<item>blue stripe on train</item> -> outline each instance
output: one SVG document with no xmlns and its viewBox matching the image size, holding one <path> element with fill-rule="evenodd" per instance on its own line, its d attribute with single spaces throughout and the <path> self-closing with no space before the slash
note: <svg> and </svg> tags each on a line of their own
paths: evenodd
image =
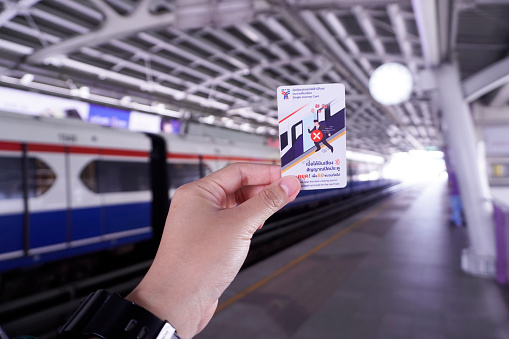
<svg viewBox="0 0 509 339">
<path fill-rule="evenodd" d="M 66 243 L 69 236 L 71 241 L 96 237 L 107 234 L 133 230 L 151 225 L 151 202 L 137 203 L 78 209 L 74 209 L 69 212 L 65 210 L 34 213 L 30 214 L 30 249 Z M 23 250 L 24 246 L 23 225 L 23 214 L 0 216 L 0 254 Z M 29 257 L 12 260 L 6 260 L 0 261 L 0 270 L 6 265 L 11 268 L 37 261 Z M 129 237 L 124 238 L 134 241 L 150 238 L 152 234 Z M 111 247 L 116 240 L 104 242 L 99 248 Z M 72 227 L 68 235 L 67 225 L 68 214 L 72 223 Z M 18 266 L 4 263 L 16 260 Z M 63 251 L 72 255 L 74 248 Z M 50 253 L 40 254 L 41 257 L 51 257 Z M 64 258 L 65 254 L 59 254 L 59 258 Z"/>
<path fill-rule="evenodd" d="M 21 250 L 23 249 L 23 215 L 21 214 L 14 215 L 0 216 L 0 254 L 10 252 Z"/>
<path fill-rule="evenodd" d="M 33 248 L 47 246 L 57 243 L 61 243 L 66 242 L 67 236 L 67 211 L 59 211 L 43 212 L 30 214 L 30 229 L 29 233 L 30 243 L 30 248 Z"/>
<path fill-rule="evenodd" d="M 113 206 L 109 206 L 104 209 L 104 217 L 105 233 L 111 233 L 139 228 L 139 225 L 151 225 L 151 203 L 147 202 L 148 203 L 136 204 L 129 204 Z"/>
<path fill-rule="evenodd" d="M 71 240 L 76 240 L 94 237 L 101 234 L 101 208 L 93 207 L 95 208 L 89 208 L 73 209 L 71 212 L 71 218 L 73 226 L 71 232 Z M 144 225 L 149 225 L 146 219 Z"/>
<path fill-rule="evenodd" d="M 56 251 L 29 256 L 22 257 L 8 260 L 0 261 L 0 272 L 11 270 L 36 264 L 39 264 L 65 258 L 106 249 L 110 248 L 114 248 L 125 244 L 134 243 L 149 239 L 153 236 L 152 232 L 148 232 L 142 234 L 100 242 L 87 245 L 74 247 Z"/>
<path fill-rule="evenodd" d="M 142 203 L 115 205 L 106 206 L 101 208 L 100 207 L 77 209 L 72 210 L 72 222 L 71 239 L 76 240 L 88 238 L 100 235 L 125 231 L 136 229 L 143 225 L 147 226 L 151 224 L 151 202 Z"/>
<path fill-rule="evenodd" d="M 98 236 L 102 234 L 114 233 L 139 228 L 141 225 L 146 226 L 151 224 L 151 202 L 141 203 L 116 205 L 79 209 L 73 209 L 71 212 L 71 240 L 75 240 Z M 36 248 L 66 242 L 68 238 L 66 223 L 68 211 L 64 210 L 30 214 L 30 248 Z"/>
</svg>

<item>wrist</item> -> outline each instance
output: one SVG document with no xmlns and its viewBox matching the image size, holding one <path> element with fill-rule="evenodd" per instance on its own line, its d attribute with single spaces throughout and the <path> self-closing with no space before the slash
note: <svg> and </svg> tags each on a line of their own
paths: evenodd
<svg viewBox="0 0 509 339">
<path fill-rule="evenodd" d="M 130 339 L 139 338 L 154 339 L 167 338 L 180 339 L 176 332 L 174 327 L 168 322 L 161 319 L 143 307 L 123 298 L 118 293 L 110 293 L 105 290 L 99 290 L 88 295 L 88 297 L 82 301 L 77 309 L 57 331 L 57 338 L 61 339 L 72 338 L 96 338 L 98 337 L 107 339 L 122 338 Z"/>
<path fill-rule="evenodd" d="M 192 293 L 179 286 L 167 282 L 167 280 L 155 280 L 162 283 L 156 283 L 146 278 L 125 298 L 146 309 L 158 317 L 169 322 L 176 329 L 179 336 L 183 339 L 191 338 L 199 332 L 205 326 L 209 319 L 203 325 L 203 311 L 201 305 L 192 297 Z"/>
</svg>

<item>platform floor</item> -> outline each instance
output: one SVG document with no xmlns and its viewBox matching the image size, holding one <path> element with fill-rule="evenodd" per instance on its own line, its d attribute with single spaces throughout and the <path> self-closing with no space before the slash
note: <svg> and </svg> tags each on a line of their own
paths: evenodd
<svg viewBox="0 0 509 339">
<path fill-rule="evenodd" d="M 425 185 L 415 186 L 304 241 L 272 257 L 241 272 L 220 301 L 219 310 L 205 330 L 195 338 L 201 339 L 210 338 L 343 338 L 420 338 L 435 339 L 448 338 L 474 339 L 509 338 L 509 290 L 501 288 L 493 281 L 469 276 L 460 270 L 460 252 L 466 245 L 466 229 L 451 227 L 448 222 L 448 204 L 445 180 L 438 179 Z"/>
</svg>

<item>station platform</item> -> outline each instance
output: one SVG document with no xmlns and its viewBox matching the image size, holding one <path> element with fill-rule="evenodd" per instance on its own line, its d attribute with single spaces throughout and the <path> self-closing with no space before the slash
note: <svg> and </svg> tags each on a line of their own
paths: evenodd
<svg viewBox="0 0 509 339">
<path fill-rule="evenodd" d="M 217 313 L 207 327 L 196 338 L 200 339 L 213 338 L 371 338 L 462 338 L 509 338 L 509 290 L 496 284 L 495 280 L 488 280 L 468 275 L 460 270 L 460 252 L 467 246 L 466 229 L 449 226 L 447 188 L 446 179 L 438 178 L 432 182 L 414 186 L 303 241 L 241 272 L 220 300 Z"/>
</svg>

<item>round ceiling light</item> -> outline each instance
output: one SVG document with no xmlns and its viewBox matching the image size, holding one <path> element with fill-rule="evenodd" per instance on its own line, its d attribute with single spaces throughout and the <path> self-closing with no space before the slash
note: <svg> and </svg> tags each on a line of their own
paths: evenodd
<svg viewBox="0 0 509 339">
<path fill-rule="evenodd" d="M 384 105 L 394 105 L 399 104 L 409 99 L 413 89 L 413 78 L 409 69 L 403 65 L 398 63 L 390 62 L 381 65 L 373 72 L 369 80 L 369 91 L 373 98 L 378 102 Z"/>
</svg>

